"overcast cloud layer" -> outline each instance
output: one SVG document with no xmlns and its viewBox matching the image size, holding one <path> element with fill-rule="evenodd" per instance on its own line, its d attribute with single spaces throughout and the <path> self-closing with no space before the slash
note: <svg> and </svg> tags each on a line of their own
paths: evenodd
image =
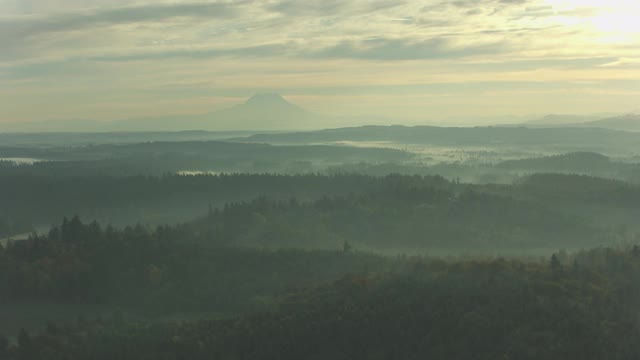
<svg viewBox="0 0 640 360">
<path fill-rule="evenodd" d="M 234 104 L 256 92 L 276 91 L 312 111 L 339 114 L 372 114 L 407 118 L 407 124 L 449 117 L 467 117 L 470 123 L 480 117 L 508 114 L 622 112 L 637 110 L 640 97 L 640 27 L 636 20 L 640 7 L 637 0 L 460 0 L 454 1 L 370 0 L 180 1 L 61 0 L 0 0 L 0 122 L 77 118 L 115 119 L 158 115 L 205 112 Z"/>
</svg>

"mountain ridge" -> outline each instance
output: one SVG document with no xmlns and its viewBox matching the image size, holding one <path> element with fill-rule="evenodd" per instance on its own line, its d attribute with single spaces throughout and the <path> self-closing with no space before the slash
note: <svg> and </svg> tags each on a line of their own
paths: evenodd
<svg viewBox="0 0 640 360">
<path fill-rule="evenodd" d="M 630 113 L 629 114 L 609 116 L 573 115 L 566 115 L 550 114 L 540 118 L 511 126 L 521 126 L 543 128 L 570 127 L 584 127 L 603 128 L 612 130 L 640 132 L 640 114 Z"/>
<path fill-rule="evenodd" d="M 640 114 L 634 114 L 633 113 L 624 115 L 611 117 L 593 121 L 582 124 L 585 126 L 601 127 L 619 130 L 629 131 L 633 131 L 637 132 L 640 131 Z"/>
</svg>

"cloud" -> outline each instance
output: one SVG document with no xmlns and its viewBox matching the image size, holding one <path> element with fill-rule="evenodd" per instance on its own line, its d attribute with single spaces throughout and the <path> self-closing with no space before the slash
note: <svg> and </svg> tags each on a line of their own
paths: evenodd
<svg viewBox="0 0 640 360">
<path fill-rule="evenodd" d="M 485 54 L 496 54 L 501 53 L 507 50 L 507 45 L 503 43 L 498 42 L 483 44 L 461 46 L 453 44 L 450 40 L 441 37 L 418 41 L 409 39 L 388 39 L 382 38 L 363 41 L 359 42 L 349 41 L 345 41 L 338 44 L 313 53 L 313 57 L 344 58 L 348 58 L 374 60 L 409 60 L 432 59 L 457 58 Z"/>
<path fill-rule="evenodd" d="M 355 13 L 360 14 L 384 10 L 400 6 L 406 4 L 407 0 L 385 0 L 363 1 L 327 0 L 280 0 L 267 6 L 267 10 L 289 16 L 342 16 Z"/>
<path fill-rule="evenodd" d="M 421 10 L 422 13 L 452 12 L 452 8 L 456 11 L 461 11 L 463 15 L 477 15 L 481 14 L 494 15 L 506 11 L 531 6 L 535 6 L 540 3 L 540 0 L 485 0 L 481 1 L 475 0 L 456 0 L 454 1 L 442 1 L 424 6 Z"/>
<path fill-rule="evenodd" d="M 433 11 L 439 9 L 444 9 L 450 7 L 465 9 L 474 9 L 485 8 L 492 9 L 496 7 L 506 7 L 514 5 L 523 5 L 536 3 L 540 0 L 485 0 L 481 1 L 475 0 L 457 0 L 453 1 L 442 1 L 427 5 L 421 10 L 426 11 Z"/>
<path fill-rule="evenodd" d="M 99 49 L 105 42 L 105 36 L 114 37 L 120 36 L 121 42 L 114 41 L 108 46 L 115 48 L 127 42 L 135 42 L 142 32 L 127 33 L 109 27 L 128 24 L 149 24 L 159 29 L 166 28 L 166 23 L 178 19 L 189 19 L 183 23 L 190 28 L 199 22 L 194 20 L 207 20 L 212 19 L 220 22 L 229 21 L 242 15 L 241 7 L 252 2 L 248 0 L 242 0 L 233 2 L 158 4 L 114 8 L 77 12 L 42 15 L 10 16 L 0 17 L 0 55 L 0 60 L 11 61 L 21 59 L 30 60 L 42 56 L 51 57 L 55 54 L 61 54 L 57 59 L 67 57 L 62 53 L 69 49 L 70 53 Z M 157 30 L 153 37 L 163 37 L 167 34 Z M 81 42 L 87 45 L 82 47 Z M 123 47 L 123 51 L 128 49 Z"/>
<path fill-rule="evenodd" d="M 225 57 L 240 58 L 244 59 L 253 58 L 285 57 L 307 59 L 321 59 L 325 58 L 342 59 L 378 60 L 386 61 L 397 60 L 420 60 L 462 58 L 476 55 L 491 54 L 497 54 L 508 50 L 508 45 L 499 42 L 470 45 L 457 45 L 445 38 L 435 38 L 418 41 L 411 39 L 393 39 L 378 38 L 361 41 L 343 41 L 318 49 L 310 48 L 310 44 L 290 42 L 281 42 L 241 47 L 220 47 L 193 49 L 174 49 L 162 51 L 142 51 L 131 53 L 98 55 L 82 59 L 91 61 L 114 62 L 149 60 L 184 59 L 201 59 Z"/>
<path fill-rule="evenodd" d="M 1 38 L 23 38 L 46 33 L 65 31 L 75 31 L 98 26 L 145 22 L 154 22 L 179 17 L 202 18 L 227 18 L 239 15 L 238 5 L 247 3 L 245 1 L 233 3 L 183 3 L 164 5 L 150 5 L 99 10 L 87 12 L 44 16 L 24 16 L 0 19 L 0 33 L 6 34 Z"/>
<path fill-rule="evenodd" d="M 268 10 L 279 13 L 289 15 L 325 15 L 336 14 L 342 9 L 348 7 L 349 2 L 340 0 L 309 0 L 305 1 L 289 0 L 282 0 L 266 7 Z"/>
<path fill-rule="evenodd" d="M 221 57 L 239 57 L 243 58 L 262 57 L 270 57 L 287 53 L 293 50 L 292 45 L 278 43 L 244 47 L 222 48 L 186 49 L 176 49 L 167 51 L 151 52 L 143 52 L 131 54 L 120 54 L 97 56 L 92 57 L 87 60 L 100 61 L 109 61 L 113 62 L 124 61 L 153 60 L 173 59 L 180 58 L 201 59 Z"/>
</svg>

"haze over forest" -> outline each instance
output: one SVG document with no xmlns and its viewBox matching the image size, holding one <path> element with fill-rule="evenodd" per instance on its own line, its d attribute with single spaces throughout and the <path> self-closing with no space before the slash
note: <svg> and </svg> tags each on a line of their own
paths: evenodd
<svg viewBox="0 0 640 360">
<path fill-rule="evenodd" d="M 0 0 L 0 360 L 83 360 L 282 359 L 640 360 L 640 41 L 637 0 L 308 0 L 132 1 L 116 0 Z"/>
</svg>

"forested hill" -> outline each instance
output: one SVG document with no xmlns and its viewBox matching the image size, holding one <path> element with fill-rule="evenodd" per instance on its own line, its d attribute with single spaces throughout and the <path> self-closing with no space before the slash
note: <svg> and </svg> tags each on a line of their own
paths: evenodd
<svg viewBox="0 0 640 360">
<path fill-rule="evenodd" d="M 234 245 L 274 248 L 285 247 L 316 248 L 337 248 L 345 241 L 368 249 L 387 250 L 397 249 L 478 251 L 495 252 L 518 249 L 522 251 L 546 248 L 580 248 L 605 243 L 608 232 L 593 227 L 584 219 L 564 214 L 539 204 L 515 200 L 511 198 L 466 190 L 459 193 L 430 187 L 389 186 L 380 190 L 351 194 L 346 196 L 324 197 L 313 202 L 283 201 L 272 201 L 262 198 L 247 202 L 226 205 L 222 211 L 215 211 L 196 223 L 205 232 Z"/>
<path fill-rule="evenodd" d="M 221 207 L 226 203 L 252 199 L 261 196 L 267 196 L 276 200 L 294 197 L 301 201 L 316 199 L 325 195 L 331 196 L 380 188 L 396 183 L 418 183 L 424 186 L 451 187 L 455 185 L 440 177 L 391 176 L 384 178 L 353 174 L 328 176 L 314 175 L 236 174 L 182 176 L 178 175 L 116 177 L 98 176 L 42 176 L 29 174 L 0 176 L 0 238 L 33 230 L 34 228 L 58 223 L 63 216 L 79 215 L 86 219 L 96 219 L 106 223 L 119 224 L 131 224 L 137 222 L 157 224 L 188 220 L 206 213 L 208 206 Z"/>
<path fill-rule="evenodd" d="M 608 157 L 598 153 L 588 152 L 575 152 L 571 153 L 544 157 L 513 160 L 508 160 L 497 164 L 497 168 L 512 170 L 524 170 L 532 172 L 558 171 L 565 172 L 587 172 L 592 173 L 614 171 L 623 164 L 614 162 Z"/>
<path fill-rule="evenodd" d="M 234 131 L 224 132 L 194 131 L 179 131 L 175 132 L 155 131 L 139 131 L 129 132 L 119 131 L 117 132 L 95 132 L 91 133 L 81 132 L 26 132 L 20 133 L 0 132 L 0 143 L 4 146 L 21 146 L 47 148 L 69 146 L 81 146 L 103 144 L 125 144 L 155 141 L 209 141 L 241 136 L 249 136 L 257 132 Z"/>
<path fill-rule="evenodd" d="M 193 197 L 223 193 L 231 198 L 260 182 L 255 191 L 276 191 L 279 198 L 263 196 L 213 207 L 194 220 L 171 225 L 115 227 L 70 216 L 48 232 L 0 246 L 0 315 L 7 317 L 30 304 L 60 304 L 101 307 L 100 317 L 49 323 L 41 332 L 20 331 L 20 321 L 0 324 L 0 333 L 18 334 L 14 346 L 0 334 L 0 359 L 18 360 L 83 359 L 257 359 L 306 358 L 366 359 L 377 358 L 518 359 L 635 359 L 640 350 L 637 341 L 640 294 L 640 249 L 629 244 L 640 239 L 630 223 L 624 230 L 574 211 L 574 207 L 588 209 L 599 217 L 600 211 L 637 213 L 638 188 L 621 182 L 580 176 L 542 174 L 526 178 L 514 186 L 480 186 L 448 181 L 440 177 L 402 176 L 372 177 L 356 175 L 295 177 L 266 175 L 185 176 L 112 178 L 108 181 L 139 181 L 127 194 L 132 200 L 148 186 L 147 196 L 174 188 L 193 189 Z M 499 254 L 510 249 L 521 253 L 542 248 L 550 255 L 551 249 L 570 248 L 541 260 L 506 260 L 477 254 Z M 422 254 L 445 250 L 450 254 L 474 254 L 464 258 L 432 259 L 421 256 L 381 256 L 365 252 L 369 250 L 407 250 Z M 85 179 L 61 178 L 71 192 L 78 190 Z M 609 203 L 593 198 L 594 193 L 614 199 Z M 108 197 L 114 194 L 97 186 L 99 196 Z M 310 197 L 285 196 L 299 190 Z M 556 186 L 560 197 L 545 189 Z M 615 243 L 616 249 L 602 246 Z M 202 321 L 189 321 L 194 315 Z"/>
<path fill-rule="evenodd" d="M 349 272 L 363 272 L 387 269 L 394 261 L 377 256 L 343 251 L 342 246 L 330 251 L 266 250 L 225 246 L 224 241 L 191 225 L 160 226 L 152 230 L 137 226 L 120 229 L 95 223 L 84 223 L 76 216 L 53 228 L 45 235 L 36 235 L 24 240 L 12 242 L 0 247 L 0 304 L 22 302 L 93 304 L 113 309 L 125 308 L 138 313 L 164 314 L 198 312 L 231 313 L 261 308 L 268 304 L 274 296 L 292 287 L 335 279 Z"/>
<path fill-rule="evenodd" d="M 274 146 L 266 144 L 244 143 L 217 141 L 156 141 L 131 144 L 109 144 L 66 147 L 51 147 L 47 148 L 31 147 L 0 147 L 0 156 L 11 157 L 31 157 L 52 160 L 96 160 L 127 157 L 134 155 L 143 156 L 165 156 L 172 154 L 192 155 L 212 160 L 234 159 L 240 161 L 248 159 L 271 160 L 279 159 L 296 160 L 312 158 L 323 158 L 329 160 L 349 160 L 350 157 L 363 159 L 368 158 L 380 161 L 399 160 L 410 158 L 410 154 L 398 150 L 382 148 L 366 148 L 339 146 L 312 145 L 306 146 Z"/>
<path fill-rule="evenodd" d="M 319 143 L 349 141 L 386 141 L 399 143 L 428 144 L 452 146 L 485 146 L 508 145 L 530 146 L 561 145 L 567 147 L 579 146 L 585 149 L 592 149 L 597 152 L 601 147 L 622 148 L 640 148 L 640 134 L 596 128 L 572 128 L 532 129 L 524 127 L 450 127 L 418 126 L 410 127 L 398 126 L 368 126 L 293 133 L 269 134 L 258 134 L 234 140 L 240 141 L 278 143 Z"/>
<path fill-rule="evenodd" d="M 463 184 L 435 176 L 426 176 L 304 175 L 296 176 L 235 174 L 186 176 L 170 175 L 159 177 L 45 177 L 30 175 L 0 177 L 0 235 L 7 236 L 31 231 L 38 226 L 47 226 L 59 222 L 61 217 L 79 215 L 86 219 L 96 219 L 104 223 L 131 224 L 137 222 L 157 224 L 185 221 L 202 216 L 210 206 L 227 215 L 222 226 L 220 218 L 211 218 L 208 226 L 224 229 L 230 241 L 258 244 L 262 237 L 275 239 L 264 246 L 283 245 L 332 247 L 342 239 L 391 248 L 398 245 L 423 247 L 472 248 L 550 246 L 553 250 L 563 246 L 586 246 L 608 241 L 601 231 L 595 231 L 590 224 L 599 224 L 605 233 L 626 223 L 628 229 L 637 231 L 635 218 L 639 213 L 640 188 L 618 181 L 582 176 L 543 174 L 525 178 L 515 185 L 490 186 Z M 615 221 L 608 221 L 607 215 L 616 215 Z"/>
<path fill-rule="evenodd" d="M 552 201 L 557 204 L 568 203 L 590 207 L 599 207 L 610 206 L 631 211 L 640 210 L 640 186 L 616 180 L 580 175 L 571 175 L 547 173 L 540 173 L 521 178 L 512 189 L 543 201 Z"/>
<path fill-rule="evenodd" d="M 353 162 L 400 162 L 410 160 L 415 156 L 407 152 L 394 149 L 319 145 L 315 146 L 274 146 L 266 144 L 251 144 L 216 141 L 184 141 L 182 142 L 150 142 L 134 144 L 113 144 L 64 147 L 0 147 L 0 158 L 34 158 L 36 162 L 27 166 L 21 166 L 8 161 L 0 161 L 0 176 L 7 175 L 24 174 L 64 176 L 112 176 L 159 175 L 184 171 L 262 173 L 310 173 L 320 168 Z"/>
<path fill-rule="evenodd" d="M 525 263 L 513 260 L 443 262 L 418 259 L 407 260 L 408 268 L 396 273 L 380 273 L 376 275 L 349 275 L 331 283 L 295 291 L 283 296 L 275 310 L 231 319 L 149 325 L 131 323 L 121 317 L 50 324 L 45 333 L 34 337 L 23 331 L 14 347 L 0 341 L 0 353 L 9 359 L 119 359 L 123 360 L 154 359 L 170 360 L 187 359 L 353 359 L 433 359 L 474 360 L 514 359 L 531 360 L 600 359 L 634 360 L 640 352 L 637 335 L 640 331 L 637 315 L 640 296 L 640 249 L 627 250 L 598 249 L 571 256 L 557 254 L 545 263 Z"/>
</svg>

